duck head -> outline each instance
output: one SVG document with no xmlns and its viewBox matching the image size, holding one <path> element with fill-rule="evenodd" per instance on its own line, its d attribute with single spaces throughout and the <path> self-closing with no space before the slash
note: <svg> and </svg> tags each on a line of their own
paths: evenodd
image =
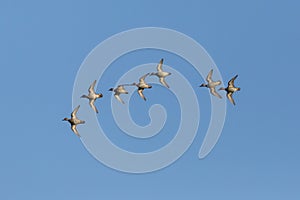
<svg viewBox="0 0 300 200">
<path fill-rule="evenodd" d="M 67 118 L 65 118 L 61 121 L 68 121 L 70 119 Z"/>
<path fill-rule="evenodd" d="M 113 91 L 114 89 L 115 88 L 111 88 L 107 91 Z"/>
<path fill-rule="evenodd" d="M 199 86 L 200 87 L 207 87 L 207 84 L 204 83 Z"/>
</svg>

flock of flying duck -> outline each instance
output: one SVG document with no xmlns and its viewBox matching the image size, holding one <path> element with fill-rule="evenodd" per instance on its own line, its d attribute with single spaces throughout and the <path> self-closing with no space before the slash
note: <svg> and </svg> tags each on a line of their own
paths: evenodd
<svg viewBox="0 0 300 200">
<path fill-rule="evenodd" d="M 153 87 L 145 82 L 145 77 L 154 75 L 158 77 L 161 84 L 168 88 L 170 86 L 165 82 L 165 77 L 171 75 L 171 73 L 163 71 L 162 67 L 163 63 L 163 59 L 162 58 L 157 66 L 157 72 L 148 73 L 139 78 L 139 83 L 125 84 L 119 85 L 115 88 L 111 88 L 108 90 L 114 92 L 114 97 L 120 102 L 124 105 L 124 101 L 120 97 L 121 94 L 128 94 L 127 89 L 126 91 L 125 86 L 136 86 L 138 89 L 138 93 L 142 99 L 146 100 L 142 90 L 151 88 Z M 96 84 L 96 79 L 90 86 L 88 90 L 88 95 L 82 95 L 81 98 L 88 98 L 90 107 L 98 114 L 98 110 L 94 104 L 96 99 L 104 97 L 102 93 L 96 93 L 94 88 Z M 216 90 L 216 86 L 221 84 L 221 80 L 215 81 L 212 80 L 213 69 L 211 69 L 206 78 L 207 83 L 203 83 L 198 87 L 207 87 L 210 91 L 211 94 L 219 98 L 222 98 L 220 94 Z M 79 124 L 83 124 L 86 122 L 77 118 L 76 114 L 80 107 L 80 105 L 78 105 L 71 114 L 71 118 L 64 118 L 63 121 L 68 121 L 71 125 L 71 129 L 76 135 L 80 137 L 80 135 L 76 127 Z M 233 93 L 240 90 L 240 87 L 235 87 L 234 82 L 238 75 L 236 75 L 228 82 L 228 86 L 226 88 L 222 87 L 217 90 L 225 90 L 227 93 L 227 97 L 232 104 L 235 105 L 235 102 L 232 96 Z"/>
</svg>

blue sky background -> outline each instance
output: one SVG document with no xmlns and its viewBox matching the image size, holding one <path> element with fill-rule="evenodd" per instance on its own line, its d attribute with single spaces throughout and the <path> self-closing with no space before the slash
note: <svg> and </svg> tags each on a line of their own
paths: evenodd
<svg viewBox="0 0 300 200">
<path fill-rule="evenodd" d="M 1 104 L 0 177 L 0 199 L 159 199 L 274 199 L 300 199 L 300 136 L 298 128 L 299 118 L 299 48 L 300 42 L 299 11 L 300 3 L 295 1 L 201 1 L 184 1 L 180 2 L 168 1 L 47 1 L 15 1 L 1 0 L 0 5 L 0 66 Z M 135 175 L 118 172 L 103 165 L 93 158 L 86 150 L 79 139 L 72 133 L 68 124 L 61 121 L 63 117 L 68 116 L 72 110 L 71 100 L 73 85 L 77 71 L 87 54 L 102 41 L 114 34 L 133 28 L 151 26 L 170 28 L 184 33 L 198 41 L 214 59 L 225 81 L 236 74 L 240 74 L 235 84 L 243 89 L 234 96 L 238 106 L 228 105 L 227 119 L 220 139 L 213 151 L 203 160 L 199 160 L 197 156 L 209 121 L 209 93 L 196 87 L 203 81 L 200 76 L 191 77 L 191 81 L 201 102 L 201 120 L 199 132 L 192 146 L 179 160 L 169 167 L 154 173 Z M 139 64 L 158 61 L 162 55 L 170 66 L 185 64 L 175 56 L 165 53 L 136 52 L 136 60 L 124 57 L 124 65 Z M 147 124 L 147 118 L 141 121 L 138 116 L 144 116 L 142 111 L 133 110 L 132 116 L 141 124 Z M 122 146 L 131 145 L 127 138 L 120 139 L 111 137 Z M 130 103 L 143 106 L 139 98 L 133 98 Z M 150 105 L 157 100 L 155 96 L 144 105 Z M 104 98 L 96 103 L 98 107 L 105 103 Z M 103 88 L 104 95 L 108 95 L 107 88 Z M 177 118 L 172 116 L 169 120 L 176 122 Z M 104 113 L 109 112 L 109 108 L 102 108 Z M 160 140 L 165 143 L 170 136 Z M 166 90 L 163 95 L 170 96 Z M 154 145 L 160 146 L 159 140 Z"/>
</svg>

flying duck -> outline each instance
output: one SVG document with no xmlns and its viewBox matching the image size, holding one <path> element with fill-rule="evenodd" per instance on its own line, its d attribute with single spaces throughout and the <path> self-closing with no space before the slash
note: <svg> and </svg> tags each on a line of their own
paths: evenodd
<svg viewBox="0 0 300 200">
<path fill-rule="evenodd" d="M 166 87 L 169 88 L 169 86 L 167 83 L 166 84 L 165 77 L 171 75 L 171 73 L 170 72 L 166 72 L 162 70 L 162 67 L 164 59 L 162 58 L 157 66 L 157 72 L 154 72 L 150 74 L 150 76 L 155 75 L 159 78 L 160 83 Z"/>
<path fill-rule="evenodd" d="M 78 119 L 76 115 L 77 112 L 80 107 L 80 105 L 78 105 L 73 111 L 71 114 L 71 118 L 70 119 L 68 118 L 64 118 L 63 121 L 67 121 L 71 124 L 71 128 L 74 133 L 79 137 L 80 137 L 80 135 L 76 127 L 79 124 L 84 124 L 85 122 L 85 121 Z"/>
<path fill-rule="evenodd" d="M 227 97 L 234 106 L 235 104 L 235 102 L 232 96 L 233 93 L 237 91 L 240 91 L 240 88 L 239 87 L 235 87 L 234 84 L 235 79 L 239 76 L 237 75 L 231 79 L 228 83 L 228 86 L 225 88 L 222 87 L 218 90 L 225 90 L 227 93 Z"/>
<path fill-rule="evenodd" d="M 143 91 L 146 87 L 148 89 L 152 88 L 152 86 L 146 83 L 145 80 L 145 78 L 151 73 L 148 73 L 146 74 L 141 77 L 140 76 L 139 83 L 135 83 L 131 84 L 138 87 L 138 92 L 141 98 L 145 100 L 146 102 L 146 99 L 143 93 Z"/>
<path fill-rule="evenodd" d="M 120 94 L 128 94 L 128 90 L 127 92 L 125 88 L 123 87 L 125 86 L 130 86 L 128 85 L 132 86 L 132 84 L 122 84 L 124 85 L 119 85 L 115 88 L 110 88 L 109 91 L 113 91 L 114 93 L 114 97 L 120 102 L 124 104 L 124 101 L 120 98 Z"/>
<path fill-rule="evenodd" d="M 212 79 L 213 69 L 211 69 L 207 76 L 206 80 L 207 82 L 207 84 L 204 83 L 199 86 L 200 87 L 206 87 L 210 89 L 210 93 L 215 96 L 219 98 L 222 98 L 220 94 L 216 91 L 215 87 L 221 84 L 221 81 L 220 80 L 216 81 L 213 81 Z"/>
<path fill-rule="evenodd" d="M 82 95 L 81 98 L 85 98 L 89 99 L 89 104 L 93 110 L 97 113 L 98 113 L 98 110 L 94 104 L 96 100 L 96 99 L 104 97 L 103 96 L 103 94 L 101 93 L 97 94 L 97 92 L 96 94 L 94 88 L 96 83 L 96 79 L 90 86 L 88 90 L 89 94 L 87 95 Z"/>
</svg>

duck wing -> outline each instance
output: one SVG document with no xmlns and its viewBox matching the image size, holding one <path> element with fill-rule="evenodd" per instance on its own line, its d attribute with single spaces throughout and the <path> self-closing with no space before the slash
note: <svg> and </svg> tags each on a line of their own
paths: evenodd
<svg viewBox="0 0 300 200">
<path fill-rule="evenodd" d="M 236 105 L 234 100 L 232 96 L 233 93 L 229 92 L 228 94 L 227 92 L 227 97 L 233 105 Z"/>
<path fill-rule="evenodd" d="M 215 87 L 214 87 L 210 88 L 210 90 L 211 94 L 221 99 L 222 98 L 220 94 L 216 91 Z"/>
<path fill-rule="evenodd" d="M 79 110 L 80 106 L 79 104 L 73 111 L 71 114 L 71 118 L 76 118 L 77 111 Z"/>
<path fill-rule="evenodd" d="M 140 76 L 139 82 L 142 83 L 140 84 L 145 83 L 145 78 L 151 73 L 148 73 L 146 74 L 141 77 Z"/>
<path fill-rule="evenodd" d="M 131 84 L 123 84 L 118 86 L 118 87 L 124 89 L 122 90 L 126 90 L 124 88 L 124 86 L 134 86 L 136 84 L 133 83 Z"/>
<path fill-rule="evenodd" d="M 160 83 L 164 85 L 165 87 L 169 88 L 169 86 L 166 82 L 164 77 L 160 77 L 159 79 Z"/>
<path fill-rule="evenodd" d="M 144 88 L 143 90 L 143 88 L 139 88 L 138 91 L 139 94 L 141 98 L 145 100 L 146 102 L 146 99 L 143 93 Z"/>
<path fill-rule="evenodd" d="M 206 78 L 207 83 L 208 82 L 212 82 L 212 78 L 211 78 L 213 73 L 213 69 L 211 69 Z"/>
<path fill-rule="evenodd" d="M 119 95 L 115 94 L 114 96 L 117 100 L 123 104 L 125 104 L 123 100 L 121 99 Z"/>
<path fill-rule="evenodd" d="M 72 125 L 71 128 L 72 131 L 79 137 L 81 137 L 76 127 L 76 125 Z"/>
<path fill-rule="evenodd" d="M 95 105 L 94 106 L 95 100 L 93 99 L 89 101 L 89 104 L 93 110 L 97 113 L 98 113 L 98 110 Z"/>
<path fill-rule="evenodd" d="M 234 76 L 228 83 L 228 86 L 230 86 L 234 87 L 234 83 L 235 79 L 239 76 L 238 75 Z"/>
<path fill-rule="evenodd" d="M 164 59 L 162 58 L 157 66 L 157 71 L 163 71 L 162 68 L 163 63 Z"/>
<path fill-rule="evenodd" d="M 91 93 L 95 93 L 94 86 L 95 88 L 96 81 L 96 79 L 90 86 L 88 90 L 90 94 Z"/>
</svg>

